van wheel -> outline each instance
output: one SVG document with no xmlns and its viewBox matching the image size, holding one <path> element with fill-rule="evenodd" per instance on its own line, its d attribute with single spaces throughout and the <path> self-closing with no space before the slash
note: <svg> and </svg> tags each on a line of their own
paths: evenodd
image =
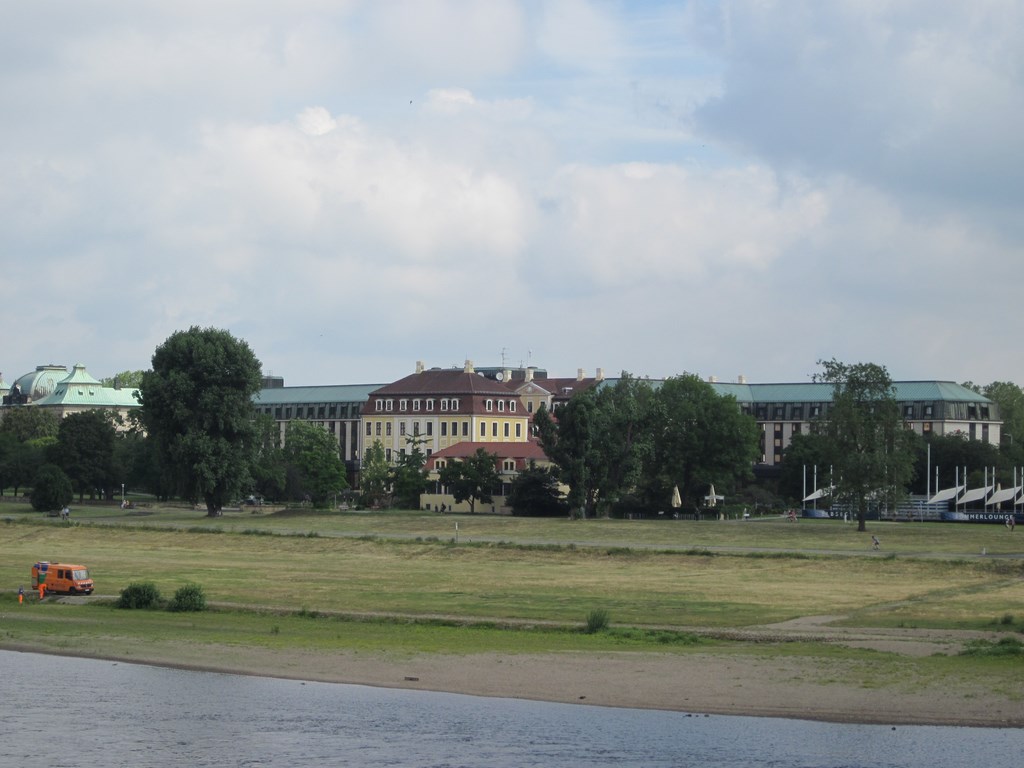
<svg viewBox="0 0 1024 768">
<path fill-rule="evenodd" d="M 69 591 L 70 596 L 71 595 L 75 595 L 76 593 L 76 589 L 73 587 L 71 587 Z"/>
</svg>

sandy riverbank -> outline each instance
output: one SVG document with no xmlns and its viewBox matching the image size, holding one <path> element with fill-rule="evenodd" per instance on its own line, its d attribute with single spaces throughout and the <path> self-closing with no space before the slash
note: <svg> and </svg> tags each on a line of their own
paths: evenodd
<svg viewBox="0 0 1024 768">
<path fill-rule="evenodd" d="M 191 669 L 331 682 L 605 706 L 661 709 L 685 712 L 798 718 L 844 722 L 1024 727 L 1024 702 L 1011 680 L 1005 691 L 987 690 L 968 681 L 945 678 L 930 681 L 910 672 L 900 681 L 882 681 L 876 688 L 842 681 L 849 670 L 835 664 L 788 657 L 765 658 L 733 653 L 649 654 L 609 654 L 495 655 L 452 656 L 433 654 L 399 658 L 367 653 L 286 651 L 201 645 L 166 648 L 154 646 L 113 656 L 95 652 L 84 655 Z M 40 651 L 24 647 L 11 650 Z"/>
</svg>

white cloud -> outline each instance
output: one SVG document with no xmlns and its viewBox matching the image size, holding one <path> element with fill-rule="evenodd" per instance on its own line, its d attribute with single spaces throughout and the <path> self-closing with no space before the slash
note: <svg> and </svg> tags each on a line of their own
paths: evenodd
<svg viewBox="0 0 1024 768">
<path fill-rule="evenodd" d="M 504 346 L 557 374 L 582 366 L 663 376 L 684 370 L 757 380 L 802 378 L 820 357 L 877 360 L 905 376 L 1024 381 L 1024 368 L 1006 353 L 1019 332 L 1014 291 L 1024 278 L 1020 223 L 1021 11 L 1015 4 L 774 3 L 702 5 L 560 2 L 306 2 L 135 4 L 130 15 L 113 6 L 70 7 L 63 16 L 50 3 L 20 4 L 0 35 L 0 243 L 5 253 L 5 312 L 25 325 L 6 339 L 0 370 L 28 369 L 42 362 L 85 362 L 96 376 L 146 366 L 155 344 L 188 324 L 227 326 L 291 383 L 378 381 L 408 373 L 414 360 L 494 362 Z"/>
</svg>

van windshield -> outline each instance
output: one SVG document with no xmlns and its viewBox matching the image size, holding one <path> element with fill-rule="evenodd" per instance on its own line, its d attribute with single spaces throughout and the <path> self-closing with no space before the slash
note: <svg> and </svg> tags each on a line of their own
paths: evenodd
<svg viewBox="0 0 1024 768">
<path fill-rule="evenodd" d="M 72 572 L 72 578 L 75 580 L 85 580 L 89 579 L 89 573 L 87 569 L 74 569 Z"/>
</svg>

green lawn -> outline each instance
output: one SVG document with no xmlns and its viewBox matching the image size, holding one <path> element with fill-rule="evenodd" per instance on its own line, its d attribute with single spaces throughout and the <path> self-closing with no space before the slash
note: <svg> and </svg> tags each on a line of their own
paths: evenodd
<svg viewBox="0 0 1024 768">
<path fill-rule="evenodd" d="M 32 516 L 2 525 L 0 584 L 28 586 L 30 564 L 39 559 L 74 561 L 90 567 L 98 593 L 115 596 L 130 582 L 152 581 L 170 598 L 176 588 L 190 582 L 202 585 L 210 601 L 280 610 L 441 616 L 578 624 L 597 607 L 609 611 L 613 624 L 685 628 L 756 626 L 806 615 L 840 614 L 861 625 L 990 626 L 1008 614 L 1024 624 L 1024 561 L 1016 559 L 890 556 L 859 550 L 860 556 L 820 554 L 838 549 L 822 543 L 852 537 L 848 526 L 828 521 L 731 523 L 659 523 L 540 521 L 485 517 L 460 519 L 459 543 L 429 534 L 429 524 L 455 519 L 411 514 L 359 515 L 367 530 L 348 536 L 338 530 L 350 516 L 276 515 L 220 518 L 211 522 L 195 512 L 172 511 L 152 515 L 161 525 L 139 525 L 136 518 L 90 519 L 86 511 L 70 526 Z M 906 525 L 907 531 L 894 524 L 884 541 L 912 538 L 915 529 L 930 542 L 916 552 L 955 552 L 950 542 L 995 540 L 996 526 Z M 687 546 L 674 551 L 650 539 L 684 527 L 705 530 L 715 553 Z M 240 532 L 308 530 L 318 535 L 247 535 Z M 750 547 L 750 537 L 758 534 L 773 547 Z M 599 545 L 598 531 L 613 538 L 615 546 Z M 474 539 L 465 529 L 487 531 Z M 591 545 L 583 546 L 581 534 L 589 534 Z M 1002 540 L 1018 541 L 1004 530 Z"/>
</svg>

